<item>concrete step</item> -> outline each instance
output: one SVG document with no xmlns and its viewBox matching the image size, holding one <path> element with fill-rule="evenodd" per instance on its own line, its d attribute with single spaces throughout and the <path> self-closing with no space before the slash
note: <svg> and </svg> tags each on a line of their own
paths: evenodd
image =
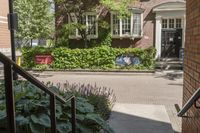
<svg viewBox="0 0 200 133">
<path fill-rule="evenodd" d="M 178 58 L 163 58 L 156 60 L 162 62 L 163 60 L 163 62 L 176 61 L 180 61 L 180 59 Z"/>
<path fill-rule="evenodd" d="M 167 61 L 157 61 L 156 64 L 156 69 L 167 70 L 182 70 L 183 68 L 183 62 L 182 61 L 178 61 L 171 60 Z"/>
<path fill-rule="evenodd" d="M 184 62 L 182 61 L 158 61 L 155 63 L 160 64 L 167 64 L 165 63 L 172 64 L 182 64 Z"/>
<path fill-rule="evenodd" d="M 183 66 L 181 65 L 167 65 L 165 66 L 156 66 L 156 69 L 159 70 L 183 70 Z"/>
</svg>

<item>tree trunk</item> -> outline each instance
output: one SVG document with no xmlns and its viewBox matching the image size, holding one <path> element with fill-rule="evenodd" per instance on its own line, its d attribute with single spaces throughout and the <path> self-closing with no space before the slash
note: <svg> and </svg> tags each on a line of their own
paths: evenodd
<svg viewBox="0 0 200 133">
<path fill-rule="evenodd" d="M 88 42 L 87 38 L 84 38 L 84 48 L 88 48 Z"/>
<path fill-rule="evenodd" d="M 32 38 L 31 40 L 31 48 L 32 46 Z"/>
</svg>

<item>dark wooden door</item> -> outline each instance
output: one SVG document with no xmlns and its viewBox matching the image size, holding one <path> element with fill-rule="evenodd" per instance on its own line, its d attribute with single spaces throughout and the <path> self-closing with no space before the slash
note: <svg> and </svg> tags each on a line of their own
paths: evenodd
<svg viewBox="0 0 200 133">
<path fill-rule="evenodd" d="M 161 57 L 164 58 L 178 58 L 179 56 L 179 51 L 182 45 L 182 29 L 164 29 L 162 30 L 161 47 Z"/>
</svg>

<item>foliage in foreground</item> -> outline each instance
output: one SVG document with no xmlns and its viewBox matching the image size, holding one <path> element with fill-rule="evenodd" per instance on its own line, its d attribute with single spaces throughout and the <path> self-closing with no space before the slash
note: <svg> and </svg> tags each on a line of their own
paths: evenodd
<svg viewBox="0 0 200 133">
<path fill-rule="evenodd" d="M 79 49 L 57 48 L 44 48 L 40 47 L 30 48 L 25 48 L 22 50 L 24 63 L 23 64 L 24 67 L 29 68 L 34 68 L 37 66 L 34 61 L 35 56 L 39 54 L 45 55 L 47 54 L 51 54 L 54 58 L 54 62 L 50 65 L 47 67 L 54 69 L 74 69 L 78 68 L 85 69 L 120 69 L 124 67 L 125 66 L 117 66 L 115 61 L 118 56 L 126 55 L 135 56 L 139 58 L 142 64 L 134 66 L 129 66 L 138 69 L 152 69 L 154 66 L 154 60 L 156 51 L 155 48 L 144 49 L 134 48 L 126 48 L 124 49 L 114 48 L 106 46 L 101 46 L 103 47 L 97 47 L 89 49 Z"/>
<path fill-rule="evenodd" d="M 15 90 L 15 96 L 16 116 L 17 132 L 24 133 L 50 133 L 50 118 L 49 101 L 49 97 L 45 93 L 41 91 L 36 87 L 29 83 L 25 81 L 17 81 L 14 86 Z M 77 103 L 76 107 L 77 111 L 77 133 L 98 133 L 102 128 L 105 132 L 112 133 L 113 131 L 105 121 L 101 118 L 99 114 L 95 113 L 93 105 L 89 103 L 88 99 L 81 97 L 77 97 L 76 101 Z M 60 133 L 70 133 L 72 129 L 71 128 L 70 117 L 71 119 L 70 109 L 71 107 L 70 102 L 63 104 L 59 103 L 61 102 L 57 102 L 56 105 L 57 130 Z M 6 128 L 6 123 L 5 100 L 5 93 L 4 89 L 2 82 L 0 85 L 0 128 L 1 132 L 7 132 L 5 126 Z M 59 87 L 54 86 L 50 84 L 46 84 L 50 87 L 49 88 L 58 93 L 65 98 L 69 97 L 70 93 L 67 91 L 58 89 Z"/>
<path fill-rule="evenodd" d="M 99 87 L 95 84 L 96 85 L 86 84 L 80 84 L 75 83 L 71 84 L 68 82 L 67 81 L 64 85 L 64 88 L 67 88 L 67 90 L 69 93 L 73 93 L 75 95 L 79 97 L 83 97 L 89 100 L 89 104 L 90 102 L 93 106 L 94 104 L 94 111 L 98 113 L 99 113 L 104 120 L 108 120 L 109 116 L 110 116 L 111 110 L 114 105 L 114 104 L 116 101 L 116 97 L 114 93 L 110 88 L 104 87 Z"/>
</svg>

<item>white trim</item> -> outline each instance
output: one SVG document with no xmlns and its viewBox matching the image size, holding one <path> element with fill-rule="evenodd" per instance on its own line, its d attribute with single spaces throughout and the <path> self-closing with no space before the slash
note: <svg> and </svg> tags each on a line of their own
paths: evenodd
<svg viewBox="0 0 200 133">
<path fill-rule="evenodd" d="M 156 43 L 155 46 L 157 51 L 156 56 L 157 59 L 161 58 L 161 37 L 162 23 L 162 19 L 167 19 L 168 23 L 167 21 L 167 28 L 164 29 L 169 29 L 169 19 L 174 19 L 175 23 L 174 21 L 174 25 L 175 27 L 173 28 L 176 28 L 176 19 L 181 19 L 182 21 L 182 25 L 181 23 L 182 27 L 181 26 L 182 30 L 182 47 L 184 47 L 185 43 L 185 29 L 186 27 L 185 22 L 186 24 L 185 15 L 185 11 L 170 11 L 166 12 L 156 12 L 156 36 L 155 34 L 156 38 L 155 43 Z"/>
<path fill-rule="evenodd" d="M 131 27 L 131 35 L 133 35 L 133 13 L 131 13 L 131 24 L 130 22 L 131 26 L 130 29 Z"/>
<path fill-rule="evenodd" d="M 161 34 L 162 22 L 161 24 L 162 18 L 160 16 L 156 16 L 156 33 L 155 31 L 156 35 L 156 37 L 155 44 L 156 42 L 155 46 L 157 51 L 156 56 L 156 58 L 160 58 L 161 56 Z"/>
<path fill-rule="evenodd" d="M 161 56 L 161 37 L 162 23 L 162 19 L 168 19 L 168 22 L 171 17 L 171 19 L 175 19 L 177 18 L 182 19 L 182 26 L 183 34 L 182 32 L 183 37 L 182 38 L 183 42 L 182 43 L 182 47 L 184 47 L 185 39 L 185 30 L 186 24 L 185 26 L 186 21 L 184 15 L 185 17 L 186 7 L 186 2 L 180 2 L 176 1 L 178 2 L 169 2 L 163 3 L 154 7 L 153 10 L 154 13 L 156 13 L 156 35 L 155 46 L 157 51 L 156 56 L 158 58 L 162 57 Z M 169 28 L 169 21 L 167 24 L 167 28 Z M 176 19 L 174 23 L 174 24 L 176 28 Z"/>
<path fill-rule="evenodd" d="M 141 17 L 141 36 L 145 35 L 144 34 L 144 25 L 143 27 L 144 23 L 144 14 L 142 12 Z"/>
<path fill-rule="evenodd" d="M 183 38 L 182 41 L 183 39 L 182 45 L 183 43 L 182 48 L 186 47 L 185 46 L 185 39 L 186 31 L 185 33 L 186 29 L 186 15 L 184 15 L 182 19 L 183 32 L 182 36 L 183 34 Z"/>
<path fill-rule="evenodd" d="M 162 21 L 163 19 L 167 20 L 167 28 L 164 28 L 161 26 L 161 29 L 176 29 L 177 28 L 176 23 L 177 25 L 176 20 L 179 19 L 181 20 L 181 26 L 182 30 L 184 27 L 183 23 L 184 23 L 183 17 L 172 17 L 174 18 L 170 17 L 162 17 Z M 172 19 L 174 20 L 174 28 L 170 28 L 169 26 L 170 24 L 169 20 Z M 163 24 L 161 20 L 161 25 Z"/>
<path fill-rule="evenodd" d="M 111 13 L 111 18 L 110 16 L 111 21 L 110 19 L 111 25 L 111 36 L 113 37 L 114 36 L 113 33 L 113 13 Z"/>
<path fill-rule="evenodd" d="M 173 9 L 174 8 L 169 8 L 167 9 L 154 9 L 153 12 L 159 12 L 172 11 L 183 11 L 187 9 L 183 8 L 179 8 Z"/>
<path fill-rule="evenodd" d="M 159 12 L 174 11 L 185 11 L 186 9 L 186 2 L 184 1 L 180 2 L 182 1 L 178 1 L 174 2 L 169 2 L 163 3 L 158 5 L 153 8 L 153 12 Z"/>
<path fill-rule="evenodd" d="M 122 19 L 120 19 L 120 30 L 119 28 L 120 32 L 120 37 L 122 37 Z"/>
</svg>

